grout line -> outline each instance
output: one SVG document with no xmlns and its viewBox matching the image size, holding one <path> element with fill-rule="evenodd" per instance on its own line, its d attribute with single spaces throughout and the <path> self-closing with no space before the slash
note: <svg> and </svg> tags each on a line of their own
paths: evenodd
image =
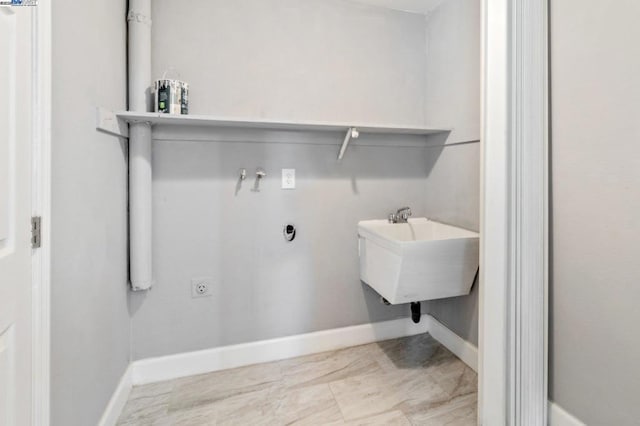
<svg viewBox="0 0 640 426">
<path fill-rule="evenodd" d="M 328 383 L 326 383 L 332 395 L 334 401 L 339 410 L 341 416 L 342 422 L 346 422 L 346 421 L 343 410 L 342 409 L 339 403 L 331 386 L 332 381 Z"/>
</svg>

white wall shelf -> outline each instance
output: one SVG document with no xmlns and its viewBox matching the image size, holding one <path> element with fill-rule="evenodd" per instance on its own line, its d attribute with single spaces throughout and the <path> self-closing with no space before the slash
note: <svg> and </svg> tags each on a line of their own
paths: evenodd
<svg viewBox="0 0 640 426">
<path fill-rule="evenodd" d="M 233 118 L 204 115 L 174 115 L 158 113 L 116 112 L 115 114 L 118 118 L 127 122 L 146 122 L 154 125 L 158 124 L 167 125 L 190 126 L 226 127 L 252 128 L 256 129 L 277 130 L 326 131 L 346 132 L 349 128 L 357 128 L 360 133 L 395 134 L 420 135 L 427 135 L 450 131 L 446 129 L 438 129 L 423 127 L 409 127 L 393 125 L 377 125 L 329 122 L 313 122 L 282 121 L 263 119 L 249 120 L 237 118 Z"/>
<path fill-rule="evenodd" d="M 299 121 L 281 121 L 265 119 L 258 119 L 250 120 L 239 118 L 221 117 L 205 115 L 176 115 L 157 113 L 127 112 L 128 111 L 114 112 L 98 107 L 97 114 L 97 129 L 121 137 L 127 137 L 126 123 L 148 123 L 152 125 L 162 125 L 192 127 L 214 127 L 293 131 L 344 132 L 345 136 L 340 151 L 339 159 L 341 159 L 350 140 L 364 134 L 379 134 L 425 136 L 450 132 L 450 129 L 439 129 L 427 127 L 388 125 L 357 124 L 333 122 L 309 121 L 305 122 Z"/>
</svg>

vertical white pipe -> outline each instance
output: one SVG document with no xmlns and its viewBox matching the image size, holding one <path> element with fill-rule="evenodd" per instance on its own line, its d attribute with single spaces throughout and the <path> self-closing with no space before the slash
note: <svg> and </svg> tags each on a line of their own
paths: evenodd
<svg viewBox="0 0 640 426">
<path fill-rule="evenodd" d="M 150 288 L 153 282 L 152 271 L 152 208 L 151 127 L 149 123 L 131 123 L 129 131 L 129 233 L 130 255 L 130 277 L 132 290 L 145 290 Z M 130 0 L 128 18 L 128 66 L 129 88 L 129 110 L 140 112 L 150 111 L 151 55 L 151 0 Z"/>
</svg>

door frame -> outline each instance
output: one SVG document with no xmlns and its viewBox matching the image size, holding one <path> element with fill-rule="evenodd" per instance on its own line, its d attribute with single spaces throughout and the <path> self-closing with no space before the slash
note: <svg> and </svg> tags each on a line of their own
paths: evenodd
<svg viewBox="0 0 640 426">
<path fill-rule="evenodd" d="M 38 5 L 34 7 L 32 31 L 33 95 L 34 114 L 32 122 L 32 216 L 41 216 L 41 247 L 32 250 L 32 374 L 32 425 L 48 426 L 50 422 L 50 358 L 51 272 L 51 105 L 52 83 L 51 41 L 52 33 L 52 0 L 40 0 Z"/>
<path fill-rule="evenodd" d="M 502 425 L 547 425 L 548 336 L 548 141 L 549 137 L 548 110 L 548 0 L 483 0 L 482 129 L 481 170 L 482 179 L 481 200 L 481 255 L 479 385 L 479 424 L 487 426 Z"/>
</svg>

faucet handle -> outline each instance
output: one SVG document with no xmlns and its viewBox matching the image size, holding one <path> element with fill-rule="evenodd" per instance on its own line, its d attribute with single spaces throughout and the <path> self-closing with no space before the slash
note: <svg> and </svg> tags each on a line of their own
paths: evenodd
<svg viewBox="0 0 640 426">
<path fill-rule="evenodd" d="M 397 217 L 396 213 L 390 213 L 388 217 L 388 222 L 391 223 L 397 223 Z"/>
</svg>

